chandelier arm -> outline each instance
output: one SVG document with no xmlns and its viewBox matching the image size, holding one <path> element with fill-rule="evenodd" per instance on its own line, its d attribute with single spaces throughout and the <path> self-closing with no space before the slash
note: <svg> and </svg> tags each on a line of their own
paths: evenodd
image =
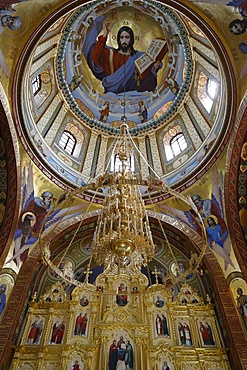
<svg viewBox="0 0 247 370">
<path fill-rule="evenodd" d="M 82 218 L 76 230 L 73 234 L 73 236 L 70 241 L 68 246 L 64 249 L 63 253 L 56 267 L 58 268 L 58 267 L 62 261 L 69 250 L 80 228 L 84 220 L 84 218 Z M 51 212 L 51 213 L 49 212 L 44 221 L 40 232 L 39 243 L 41 250 L 42 240 L 42 235 L 44 230 L 45 222 L 45 221 L 49 215 L 54 211 L 55 207 L 53 207 L 53 209 Z M 85 214 L 88 213 L 94 199 L 96 195 L 96 193 L 95 193 L 87 207 L 85 211 Z M 64 217 L 63 217 L 54 225 L 54 229 L 58 227 L 58 225 L 62 222 Z M 67 208 L 65 215 L 68 213 L 71 207 L 71 206 Z M 51 265 L 50 266 L 51 268 Z"/>
<path fill-rule="evenodd" d="M 162 232 L 165 239 L 165 241 L 168 247 L 172 257 L 175 262 L 175 263 L 178 268 L 178 262 L 176 257 L 175 254 L 174 254 L 171 246 L 165 231 L 161 221 L 162 220 L 158 219 L 158 222 Z M 155 206 L 154 204 L 151 196 L 149 192 L 148 194 L 148 197 L 151 204 L 151 207 L 155 213 Z M 173 277 L 172 273 L 171 276 Z M 161 189 L 160 192 L 161 194 Z"/>
</svg>

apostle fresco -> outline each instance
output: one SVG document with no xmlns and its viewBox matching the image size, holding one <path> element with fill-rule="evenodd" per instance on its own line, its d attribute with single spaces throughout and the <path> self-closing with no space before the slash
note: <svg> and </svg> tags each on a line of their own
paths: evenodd
<svg viewBox="0 0 247 370">
<path fill-rule="evenodd" d="M 190 327 L 186 321 L 182 322 L 182 320 L 180 320 L 177 327 L 179 336 L 179 341 L 181 345 L 189 346 L 193 345 L 191 331 Z"/>
<path fill-rule="evenodd" d="M 154 317 L 155 325 L 155 336 L 158 337 L 170 337 L 168 325 L 168 320 L 165 313 L 156 313 Z"/>
<path fill-rule="evenodd" d="M 42 318 L 40 321 L 37 319 L 35 319 L 32 323 L 29 332 L 27 342 L 29 344 L 39 344 L 40 342 L 41 336 L 43 329 L 44 325 L 44 321 Z"/>
<path fill-rule="evenodd" d="M 65 321 L 63 321 L 59 322 L 58 320 L 54 322 L 52 329 L 51 338 L 50 342 L 52 343 L 50 344 L 60 344 L 64 341 L 63 340 L 65 329 Z"/>
<path fill-rule="evenodd" d="M 199 320 L 199 330 L 201 335 L 202 343 L 205 346 L 210 346 L 215 345 L 215 339 L 214 341 L 212 326 L 209 319 Z"/>
<path fill-rule="evenodd" d="M 162 336 L 162 320 L 159 314 L 157 314 L 155 321 L 156 333 L 158 337 Z"/>
<path fill-rule="evenodd" d="M 87 313 L 84 313 L 84 316 L 81 312 L 77 317 L 76 320 L 74 332 L 74 335 L 86 335 L 88 320 L 88 318 Z"/>
</svg>

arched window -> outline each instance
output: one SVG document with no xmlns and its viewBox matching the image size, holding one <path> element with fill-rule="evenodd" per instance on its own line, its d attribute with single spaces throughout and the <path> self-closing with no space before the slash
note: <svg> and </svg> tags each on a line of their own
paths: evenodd
<svg viewBox="0 0 247 370">
<path fill-rule="evenodd" d="M 173 156 L 173 157 L 177 156 L 183 151 L 187 148 L 188 145 L 187 144 L 183 133 L 179 133 L 171 139 L 170 144 L 171 149 Z"/>
<path fill-rule="evenodd" d="M 215 99 L 217 95 L 218 89 L 218 83 L 214 80 L 209 78 L 204 72 L 200 72 L 197 83 L 197 96 L 200 101 L 203 105 L 207 111 L 209 113 L 210 113 Z"/>
<path fill-rule="evenodd" d="M 60 147 L 65 150 L 68 154 L 73 155 L 74 150 L 76 145 L 76 140 L 74 136 L 68 131 L 64 131 L 58 143 Z"/>
<path fill-rule="evenodd" d="M 113 172 L 119 172 L 122 168 L 122 162 L 117 154 L 114 154 L 111 158 L 111 163 L 110 170 Z M 130 170 L 134 172 L 135 169 L 134 158 L 133 154 L 130 154 L 125 162 L 125 164 Z"/>
<path fill-rule="evenodd" d="M 36 75 L 31 81 L 32 85 L 32 89 L 34 97 L 41 89 L 41 80 L 40 75 Z"/>
</svg>

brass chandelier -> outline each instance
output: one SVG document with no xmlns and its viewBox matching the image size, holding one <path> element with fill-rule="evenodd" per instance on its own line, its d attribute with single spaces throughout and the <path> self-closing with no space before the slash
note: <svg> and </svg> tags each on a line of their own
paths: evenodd
<svg viewBox="0 0 247 370">
<path fill-rule="evenodd" d="M 132 262 L 138 267 L 145 265 L 151 260 L 154 254 L 154 246 L 148 218 L 139 188 L 136 184 L 136 178 L 130 168 L 126 163 L 128 162 L 128 156 L 125 135 L 126 126 L 124 124 L 121 128 L 124 137 L 119 149 L 117 155 L 121 163 L 119 170 L 110 175 L 106 175 L 109 186 L 108 194 L 105 198 L 98 220 L 92 244 L 92 255 L 94 259 L 99 265 L 114 262 L 116 258 L 121 265 L 127 261 Z"/>
</svg>

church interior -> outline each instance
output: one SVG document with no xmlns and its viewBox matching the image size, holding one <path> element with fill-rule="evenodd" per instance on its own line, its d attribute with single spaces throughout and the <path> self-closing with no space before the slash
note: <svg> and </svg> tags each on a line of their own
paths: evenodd
<svg viewBox="0 0 247 370">
<path fill-rule="evenodd" d="M 247 53 L 247 2 L 243 0 L 92 0 L 2 0 L 0 4 L 0 309 L 0 370 L 232 370 L 247 370 Z"/>
</svg>

